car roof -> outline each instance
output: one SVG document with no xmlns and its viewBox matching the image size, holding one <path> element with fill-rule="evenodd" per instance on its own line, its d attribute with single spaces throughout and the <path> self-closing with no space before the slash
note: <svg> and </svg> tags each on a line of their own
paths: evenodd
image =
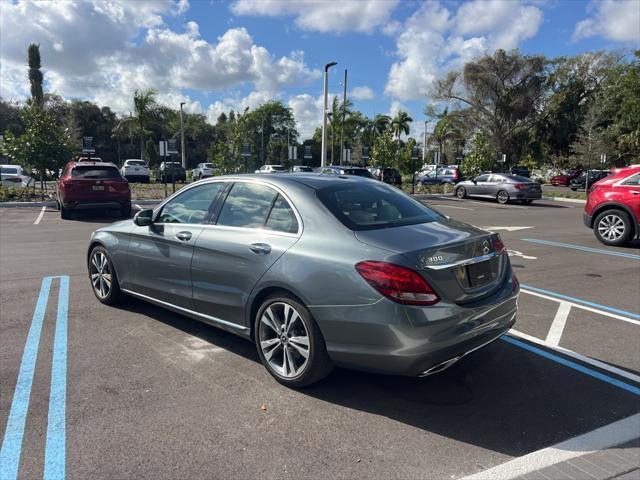
<svg viewBox="0 0 640 480">
<path fill-rule="evenodd" d="M 89 166 L 108 167 L 112 167 L 117 168 L 116 165 L 110 162 L 96 161 L 84 161 L 80 162 L 72 161 L 73 162 L 68 162 L 73 166 L 71 167 L 82 166 Z"/>
<path fill-rule="evenodd" d="M 303 184 L 314 189 L 318 189 L 347 182 L 370 182 L 381 183 L 376 180 L 370 179 L 365 177 L 340 175 L 311 172 L 293 173 L 287 172 L 282 174 L 266 176 L 257 174 L 242 174 L 218 176 L 214 179 L 209 179 L 209 181 L 229 181 L 258 180 L 262 182 L 269 183 L 282 187 L 294 184 Z"/>
</svg>

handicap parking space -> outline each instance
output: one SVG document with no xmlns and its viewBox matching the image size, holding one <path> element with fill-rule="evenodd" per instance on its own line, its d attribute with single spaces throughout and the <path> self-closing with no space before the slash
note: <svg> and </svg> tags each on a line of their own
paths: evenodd
<svg viewBox="0 0 640 480">
<path fill-rule="evenodd" d="M 640 261 L 527 242 L 521 238 L 555 238 L 538 210 L 507 209 L 496 212 L 488 201 L 473 210 L 450 209 L 446 214 L 482 227 L 532 227 L 525 230 L 496 229 L 515 253 L 510 257 L 525 292 L 520 297 L 518 319 L 513 334 L 471 354 L 445 372 L 426 378 L 393 377 L 337 369 L 324 381 L 300 392 L 277 385 L 262 366 L 253 344 L 215 328 L 133 299 L 116 309 L 97 302 L 86 278 L 85 253 L 90 232 L 114 218 L 86 215 L 69 222 L 47 212 L 38 226 L 19 220 L 21 213 L 8 223 L 0 216 L 1 287 L 0 384 L 0 429 L 5 434 L 44 277 L 69 276 L 65 383 L 66 395 L 60 396 L 61 379 L 53 374 L 56 333 L 61 327 L 60 278 L 53 279 L 44 313 L 19 456 L 19 479 L 43 476 L 46 455 L 57 459 L 50 468 L 64 469 L 68 478 L 199 478 L 213 475 L 220 478 L 461 478 L 623 419 L 640 411 L 638 325 L 609 316 L 640 312 L 634 293 L 633 270 Z M 592 307 L 594 311 L 571 306 L 556 342 L 547 342 L 563 299 L 538 292 L 534 287 L 624 312 Z M 50 417 L 52 398 L 64 400 L 63 430 Z M 552 209 L 563 229 L 581 210 Z M 63 452 L 47 449 L 47 436 L 64 440 Z M 552 267 L 559 260 L 575 266 L 562 272 Z M 571 242 L 588 245 L 588 229 Z M 453 203 L 464 209 L 472 202 Z M 623 272 L 623 283 L 617 283 L 618 272 Z M 41 234 L 29 234 L 36 227 Z"/>
</svg>

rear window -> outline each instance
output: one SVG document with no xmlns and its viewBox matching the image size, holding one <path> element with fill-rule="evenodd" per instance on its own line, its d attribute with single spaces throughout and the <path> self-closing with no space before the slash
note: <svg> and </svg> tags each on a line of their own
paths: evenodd
<svg viewBox="0 0 640 480">
<path fill-rule="evenodd" d="M 323 188 L 317 191 L 317 195 L 321 202 L 348 228 L 355 231 L 364 230 L 370 230 L 438 221 L 444 218 L 439 214 L 396 189 L 383 184 L 359 182 L 359 185 L 337 185 Z"/>
<path fill-rule="evenodd" d="M 101 179 L 114 178 L 118 178 L 121 176 L 119 172 L 116 167 L 108 166 L 77 166 L 72 169 L 71 174 L 72 177 L 85 178 Z"/>
<path fill-rule="evenodd" d="M 205 163 L 204 165 L 203 163 L 203 168 L 214 168 L 214 165 L 211 163 Z"/>
<path fill-rule="evenodd" d="M 18 169 L 16 168 L 6 167 L 2 167 L 0 170 L 2 174 L 8 174 L 17 175 L 18 173 Z"/>
<path fill-rule="evenodd" d="M 349 169 L 345 170 L 345 173 L 349 175 L 353 175 L 362 177 L 371 178 L 373 178 L 372 177 L 371 173 L 367 170 L 363 168 L 364 169 Z"/>
<path fill-rule="evenodd" d="M 533 181 L 529 178 L 517 175 L 502 175 L 505 177 L 511 180 L 518 182 L 525 183 L 529 183 Z"/>
<path fill-rule="evenodd" d="M 132 166 L 146 166 L 146 163 L 142 160 L 130 160 L 126 162 L 127 165 Z"/>
</svg>

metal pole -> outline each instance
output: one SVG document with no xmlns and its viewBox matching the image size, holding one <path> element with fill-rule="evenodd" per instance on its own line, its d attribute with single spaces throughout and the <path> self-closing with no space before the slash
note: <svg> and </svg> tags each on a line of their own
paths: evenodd
<svg viewBox="0 0 640 480">
<path fill-rule="evenodd" d="M 261 123 L 261 162 L 263 166 L 264 164 L 264 116 L 262 116 Z"/>
<path fill-rule="evenodd" d="M 425 163 L 426 153 L 427 143 L 426 145 L 427 139 L 427 133 L 428 121 L 426 120 L 425 119 L 424 124 L 423 147 L 422 156 L 423 166 Z"/>
<path fill-rule="evenodd" d="M 344 74 L 343 96 L 342 113 L 341 125 L 340 142 L 340 165 L 343 165 L 344 155 L 344 127 L 346 111 L 346 105 L 347 83 L 347 69 L 345 69 Z"/>
<path fill-rule="evenodd" d="M 321 154 L 321 167 L 326 166 L 327 154 L 326 155 L 327 137 L 327 120 L 328 98 L 328 69 L 333 66 L 337 64 L 337 62 L 331 62 L 326 64 L 324 69 L 323 90 L 323 116 L 322 131 Z"/>
<path fill-rule="evenodd" d="M 182 166 L 186 171 L 187 165 L 186 166 L 185 144 L 184 130 L 183 119 L 183 106 L 186 102 L 181 102 L 180 105 L 180 118 L 181 140 L 181 160 Z"/>
</svg>

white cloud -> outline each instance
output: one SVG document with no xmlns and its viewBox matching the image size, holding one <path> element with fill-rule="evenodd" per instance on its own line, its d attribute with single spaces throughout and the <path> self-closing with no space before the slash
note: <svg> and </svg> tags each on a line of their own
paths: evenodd
<svg viewBox="0 0 640 480">
<path fill-rule="evenodd" d="M 368 100 L 373 99 L 375 95 L 373 91 L 370 87 L 366 86 L 355 86 L 351 91 L 348 96 L 356 100 Z"/>
<path fill-rule="evenodd" d="M 539 8 L 519 1 L 489 0 L 474 0 L 460 6 L 455 12 L 437 2 L 425 2 L 412 16 L 407 19 L 396 40 L 396 54 L 401 58 L 391 66 L 384 92 L 395 98 L 403 100 L 413 99 L 418 100 L 425 99 L 431 90 L 434 80 L 447 71 L 462 66 L 465 62 L 498 48 L 509 49 L 516 48 L 522 41 L 532 37 L 536 34 L 542 22 L 543 13 Z"/>
<path fill-rule="evenodd" d="M 176 106 L 186 100 L 189 111 L 203 111 L 202 106 L 181 94 L 184 89 L 198 90 L 205 93 L 226 91 L 230 88 L 253 84 L 255 91 L 233 103 L 253 107 L 278 95 L 279 91 L 291 85 L 305 85 L 321 77 L 320 71 L 307 67 L 303 52 L 295 51 L 286 56 L 276 57 L 264 47 L 256 44 L 245 28 L 230 28 L 212 43 L 201 37 L 197 22 L 188 22 L 180 32 L 168 28 L 162 18 L 183 13 L 188 6 L 185 0 L 109 0 L 88 0 L 60 1 L 51 9 L 51 3 L 23 0 L 15 4 L 0 1 L 2 41 L 0 45 L 0 60 L 3 64 L 0 74 L 1 96 L 8 98 L 24 98 L 29 94 L 25 65 L 27 45 L 32 42 L 40 43 L 46 89 L 65 96 L 91 99 L 102 105 L 109 105 L 117 111 L 129 111 L 132 94 L 137 89 L 156 88 L 160 102 Z"/>
<path fill-rule="evenodd" d="M 291 0 L 236 0 L 231 7 L 232 12 L 237 15 L 266 16 L 274 17 L 279 16 L 294 16 L 296 25 L 305 30 L 342 33 L 351 31 L 360 32 L 371 32 L 374 28 L 386 24 L 391 13 L 398 3 L 398 0 L 342 0 L 338 2 L 322 0 L 295 1 Z"/>
<path fill-rule="evenodd" d="M 590 15 L 588 18 L 577 23 L 572 36 L 572 41 L 577 41 L 594 36 L 601 36 L 611 40 L 623 42 L 635 42 L 636 45 L 640 45 L 640 3 L 636 0 L 604 0 L 600 2 L 591 2 L 587 9 Z"/>
</svg>

